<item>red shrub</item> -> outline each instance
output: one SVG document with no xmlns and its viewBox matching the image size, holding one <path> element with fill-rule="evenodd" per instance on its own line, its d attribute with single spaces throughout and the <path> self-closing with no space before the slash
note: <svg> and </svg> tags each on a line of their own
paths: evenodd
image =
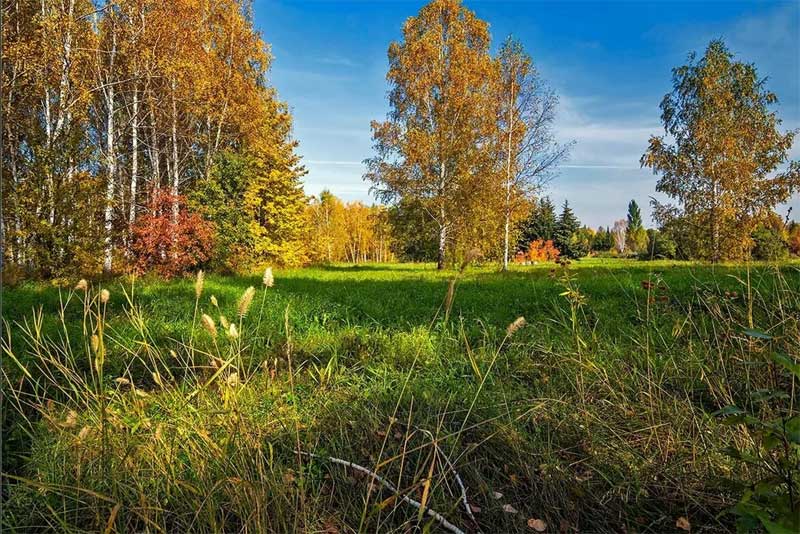
<svg viewBox="0 0 800 534">
<path fill-rule="evenodd" d="M 136 272 L 154 271 L 165 277 L 171 277 L 189 271 L 201 263 L 209 259 L 213 240 L 213 226 L 199 215 L 188 211 L 183 196 L 177 196 L 164 189 L 154 191 L 147 212 L 137 219 L 132 228 L 131 251 Z M 177 203 L 178 209 L 176 217 L 173 210 Z"/>
<path fill-rule="evenodd" d="M 537 262 L 556 261 L 560 255 L 560 251 L 555 247 L 552 240 L 545 241 L 540 239 L 531 242 L 529 246 L 528 255 L 529 261 Z"/>
</svg>

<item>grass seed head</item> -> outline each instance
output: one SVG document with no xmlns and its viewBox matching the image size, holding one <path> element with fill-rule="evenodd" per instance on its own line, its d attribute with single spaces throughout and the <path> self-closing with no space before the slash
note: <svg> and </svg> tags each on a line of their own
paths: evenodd
<svg viewBox="0 0 800 534">
<path fill-rule="evenodd" d="M 87 280 L 83 279 L 82 279 L 75 285 L 75 290 L 79 290 L 86 291 L 88 290 L 88 284 Z"/>
<path fill-rule="evenodd" d="M 233 324 L 230 324 L 227 332 L 229 337 L 234 339 L 239 337 L 238 331 L 236 325 L 232 323 Z"/>
<path fill-rule="evenodd" d="M 233 372 L 227 377 L 226 381 L 228 386 L 234 387 L 239 385 L 240 383 L 239 376 L 237 372 Z"/>
<path fill-rule="evenodd" d="M 210 299 L 210 300 L 212 304 L 214 307 L 218 307 L 218 302 L 215 296 L 211 294 Z"/>
<path fill-rule="evenodd" d="M 217 335 L 217 329 L 214 321 L 208 314 L 203 314 L 201 317 L 201 322 L 205 330 L 215 339 Z"/>
<path fill-rule="evenodd" d="M 255 289 L 252 285 L 245 290 L 245 291 L 239 301 L 238 308 L 238 315 L 240 318 L 244 317 L 247 313 L 252 303 L 255 293 Z"/>
<path fill-rule="evenodd" d="M 266 287 L 272 287 L 274 284 L 274 278 L 273 274 L 272 269 L 271 267 L 267 267 L 264 272 L 263 279 L 263 285 Z"/>
<path fill-rule="evenodd" d="M 105 289 L 102 289 L 100 293 L 100 300 L 104 305 L 108 302 L 110 298 L 110 294 L 109 290 Z"/>
<path fill-rule="evenodd" d="M 204 274 L 203 270 L 198 270 L 195 285 L 195 295 L 198 300 L 202 294 L 204 285 Z"/>
<path fill-rule="evenodd" d="M 227 330 L 229 327 L 229 322 L 226 317 L 226 316 L 221 314 L 219 318 L 220 325 L 225 329 Z"/>
<path fill-rule="evenodd" d="M 521 316 L 507 326 L 507 336 L 510 337 L 526 324 L 526 321 L 524 317 Z"/>
</svg>

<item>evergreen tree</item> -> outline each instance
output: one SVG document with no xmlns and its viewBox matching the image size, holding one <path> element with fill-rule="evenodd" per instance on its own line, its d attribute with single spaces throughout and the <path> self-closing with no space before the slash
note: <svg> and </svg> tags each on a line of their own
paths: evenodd
<svg viewBox="0 0 800 534">
<path fill-rule="evenodd" d="M 627 221 L 626 248 L 633 253 L 637 253 L 646 250 L 648 241 L 648 237 L 642 223 L 642 218 L 640 209 L 635 200 L 631 200 L 628 206 Z"/>
<path fill-rule="evenodd" d="M 520 250 L 527 250 L 532 241 L 540 239 L 545 241 L 554 239 L 554 233 L 556 225 L 556 216 L 554 206 L 548 197 L 545 197 L 539 201 L 534 203 L 529 215 L 521 224 L 520 233 L 520 237 L 517 247 Z"/>
<path fill-rule="evenodd" d="M 600 226 L 597 231 L 594 237 L 592 248 L 595 251 L 607 251 L 613 248 L 613 237 L 611 233 L 609 228 L 604 228 Z"/>
<path fill-rule="evenodd" d="M 569 258 L 576 258 L 580 257 L 580 250 L 575 245 L 573 238 L 580 227 L 580 223 L 565 199 L 561 213 L 558 218 L 554 232 L 554 243 L 557 249 L 561 252 L 561 256 Z"/>
<path fill-rule="evenodd" d="M 629 232 L 632 231 L 636 231 L 643 228 L 641 213 L 640 209 L 638 205 L 635 200 L 630 200 L 628 207 L 628 211 L 627 215 L 628 227 Z"/>
</svg>

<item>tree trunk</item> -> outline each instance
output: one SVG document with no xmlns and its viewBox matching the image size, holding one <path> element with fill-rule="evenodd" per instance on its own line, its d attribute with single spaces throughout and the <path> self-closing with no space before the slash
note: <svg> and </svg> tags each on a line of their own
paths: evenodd
<svg viewBox="0 0 800 534">
<path fill-rule="evenodd" d="M 175 95 L 176 87 L 176 82 L 173 78 L 171 85 L 172 87 L 171 102 L 172 110 L 171 123 L 172 161 L 171 169 L 172 175 L 172 193 L 175 197 L 172 208 L 173 224 L 177 222 L 179 207 L 177 200 L 177 196 L 179 193 L 179 170 L 178 151 L 177 128 L 177 107 Z"/>
<path fill-rule="evenodd" d="M 439 217 L 439 227 L 440 225 L 437 263 L 437 270 L 443 270 L 445 266 L 445 259 L 447 235 L 447 231 L 446 212 L 444 204 L 444 194 L 446 175 L 446 169 L 443 161 L 440 161 L 440 171 L 439 194 L 440 198 Z"/>
<path fill-rule="evenodd" d="M 509 251 L 511 207 L 512 175 L 512 138 L 514 123 L 514 85 L 512 80 L 508 106 L 508 128 L 506 172 L 506 184 L 504 239 L 503 271 L 507 271 L 509 264 Z"/>
<path fill-rule="evenodd" d="M 716 263 L 720 261 L 720 233 L 718 215 L 718 186 L 717 181 L 713 178 L 712 189 L 711 232 L 712 232 L 712 263 Z"/>
<path fill-rule="evenodd" d="M 110 53 L 107 76 L 105 82 L 106 86 L 104 90 L 106 98 L 107 115 L 106 128 L 106 162 L 107 174 L 106 203 L 104 213 L 104 220 L 105 242 L 103 271 L 109 273 L 112 269 L 113 245 L 112 239 L 113 221 L 113 207 L 115 188 L 116 170 L 114 108 L 115 92 L 115 87 L 112 82 L 112 78 L 115 66 L 116 44 L 116 30 L 112 25 L 112 47 Z"/>
<path fill-rule="evenodd" d="M 134 83 L 133 93 L 132 112 L 132 145 L 131 166 L 130 193 L 129 226 L 132 226 L 135 221 L 136 216 L 137 198 L 138 174 L 138 148 L 139 134 L 138 129 L 139 123 L 138 110 L 139 106 L 138 89 Z"/>
<path fill-rule="evenodd" d="M 439 241 L 437 263 L 437 270 L 442 270 L 445 266 L 445 255 L 447 235 L 447 226 L 443 224 L 440 224 Z"/>
</svg>

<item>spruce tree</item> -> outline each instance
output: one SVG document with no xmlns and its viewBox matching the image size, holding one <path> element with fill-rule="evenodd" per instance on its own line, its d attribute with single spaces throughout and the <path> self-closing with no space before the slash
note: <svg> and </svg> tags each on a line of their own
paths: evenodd
<svg viewBox="0 0 800 534">
<path fill-rule="evenodd" d="M 565 200 L 554 231 L 554 244 L 559 250 L 562 256 L 570 258 L 576 258 L 580 256 L 579 252 L 573 245 L 573 237 L 580 228 L 580 222 L 568 204 L 568 201 Z"/>
<path fill-rule="evenodd" d="M 531 242 L 535 240 L 540 239 L 545 241 L 554 239 L 554 233 L 556 225 L 556 216 L 554 206 L 548 197 L 545 197 L 534 204 L 528 217 L 522 222 L 520 230 L 520 237 L 518 243 L 518 250 L 527 250 Z"/>
<path fill-rule="evenodd" d="M 628 225 L 628 232 L 636 231 L 643 228 L 641 213 L 640 209 L 638 205 L 634 199 L 629 202 L 628 209 L 627 217 Z"/>
</svg>

